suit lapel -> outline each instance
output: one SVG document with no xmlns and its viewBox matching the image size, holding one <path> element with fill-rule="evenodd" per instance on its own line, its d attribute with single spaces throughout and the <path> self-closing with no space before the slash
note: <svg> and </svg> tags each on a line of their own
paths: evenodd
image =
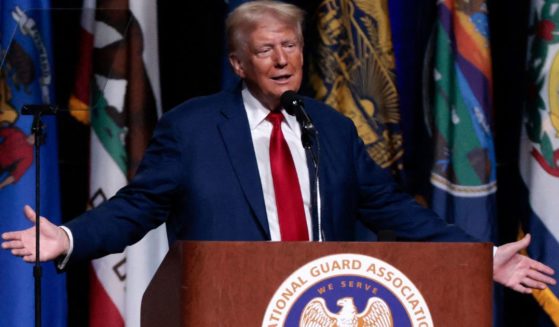
<svg viewBox="0 0 559 327">
<path fill-rule="evenodd" d="M 254 213 L 258 224 L 259 224 L 267 240 L 270 240 L 270 235 L 268 222 L 265 207 L 262 188 L 248 121 L 242 100 L 239 86 L 231 100 L 233 101 L 223 104 L 222 113 L 225 118 L 219 125 L 219 130 L 227 150 L 228 155 L 243 191 L 246 199 Z"/>
</svg>

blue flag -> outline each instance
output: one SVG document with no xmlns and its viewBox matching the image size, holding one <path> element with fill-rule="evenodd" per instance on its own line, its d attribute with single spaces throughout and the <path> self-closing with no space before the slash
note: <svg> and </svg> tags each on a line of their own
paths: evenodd
<svg viewBox="0 0 559 327">
<path fill-rule="evenodd" d="M 24 217 L 22 210 L 25 204 L 35 205 L 35 164 L 33 148 L 34 137 L 31 131 L 32 117 L 21 115 L 21 109 L 24 104 L 40 104 L 53 103 L 53 75 L 52 56 L 50 46 L 50 16 L 48 0 L 37 1 L 3 0 L 0 4 L 0 193 L 0 232 L 25 229 L 33 225 Z M 0 326 L 31 326 L 35 325 L 34 312 L 34 281 L 32 271 L 33 265 L 24 262 L 7 251 L 0 251 L 0 322 Z M 41 147 L 41 215 L 49 218 L 56 224 L 60 223 L 59 187 L 56 122 L 53 116 L 44 117 L 45 129 L 44 143 Z M 66 326 L 66 299 L 65 278 L 63 274 L 57 274 L 53 264 L 44 264 L 42 286 L 42 318 L 43 326 Z M 31 10 L 27 8 L 41 8 Z"/>
</svg>

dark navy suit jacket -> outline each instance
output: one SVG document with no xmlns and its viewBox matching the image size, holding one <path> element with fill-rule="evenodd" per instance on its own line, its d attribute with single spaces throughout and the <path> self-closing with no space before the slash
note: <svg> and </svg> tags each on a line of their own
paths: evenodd
<svg viewBox="0 0 559 327">
<path fill-rule="evenodd" d="M 74 237 L 74 249 L 72 260 L 96 257 L 120 251 L 137 241 L 151 229 L 166 221 L 169 240 L 227 240 L 258 241 L 269 240 L 270 236 L 259 174 L 248 122 L 239 87 L 236 89 L 190 100 L 167 113 L 161 118 L 136 175 L 130 183 L 103 205 L 67 223 Z M 408 195 L 399 191 L 393 179 L 370 159 L 351 121 L 324 104 L 305 97 L 305 108 L 319 132 L 320 164 L 319 172 L 322 226 L 325 239 L 332 241 L 355 241 L 354 229 L 357 219 L 373 230 L 393 230 L 399 240 L 476 241 L 456 227 L 448 225 L 429 210 L 422 208 Z M 314 221 L 314 239 L 318 239 L 316 215 Z"/>
</svg>

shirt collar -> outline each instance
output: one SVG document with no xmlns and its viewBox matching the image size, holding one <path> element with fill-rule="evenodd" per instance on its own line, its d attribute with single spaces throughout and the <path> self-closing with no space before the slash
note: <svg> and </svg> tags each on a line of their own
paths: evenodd
<svg viewBox="0 0 559 327">
<path fill-rule="evenodd" d="M 270 111 L 262 105 L 262 103 L 255 97 L 251 93 L 245 83 L 243 83 L 241 92 L 244 106 L 246 111 L 251 131 L 257 128 L 266 118 Z M 287 124 L 289 128 L 298 134 L 300 133 L 299 128 L 299 124 L 294 116 L 288 115 L 283 108 L 281 112 L 284 117 L 284 120 Z"/>
</svg>

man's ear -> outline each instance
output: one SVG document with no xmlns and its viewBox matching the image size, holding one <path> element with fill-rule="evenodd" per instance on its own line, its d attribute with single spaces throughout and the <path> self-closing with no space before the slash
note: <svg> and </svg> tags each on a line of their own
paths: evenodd
<svg viewBox="0 0 559 327">
<path fill-rule="evenodd" d="M 240 59 L 237 54 L 233 53 L 230 53 L 228 58 L 231 66 L 235 74 L 238 75 L 242 80 L 245 76 L 245 74 L 242 61 Z"/>
</svg>

